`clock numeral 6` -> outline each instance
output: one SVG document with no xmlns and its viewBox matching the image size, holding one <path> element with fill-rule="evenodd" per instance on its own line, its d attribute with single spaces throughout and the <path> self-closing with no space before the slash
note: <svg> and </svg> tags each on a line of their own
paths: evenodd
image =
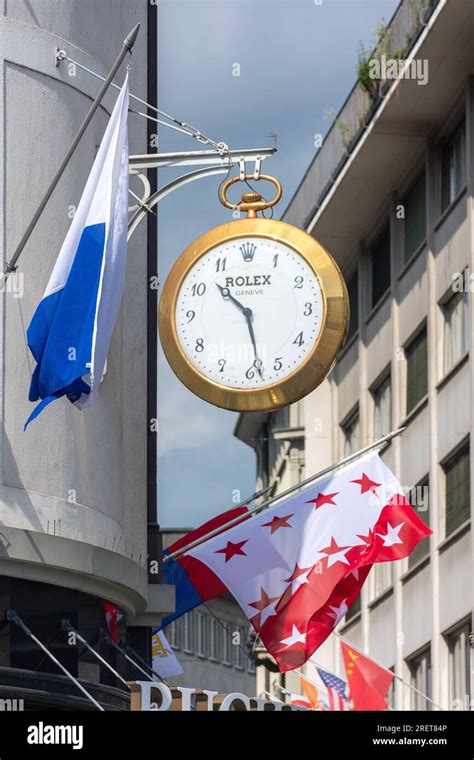
<svg viewBox="0 0 474 760">
<path fill-rule="evenodd" d="M 194 296 L 198 295 L 199 296 L 203 296 L 206 291 L 206 287 L 205 283 L 201 283 L 197 284 L 196 283 L 191 287 L 192 295 Z"/>
<path fill-rule="evenodd" d="M 248 380 L 252 380 L 253 379 L 255 375 L 255 371 L 252 365 L 247 371 L 246 370 L 245 376 Z"/>
<path fill-rule="evenodd" d="M 309 316 L 313 313 L 312 304 L 311 302 L 306 302 L 305 305 L 304 316 Z"/>
<path fill-rule="evenodd" d="M 300 332 L 297 336 L 293 342 L 293 344 L 300 346 L 302 346 L 304 343 L 303 332 Z"/>
<path fill-rule="evenodd" d="M 274 371 L 279 371 L 282 367 L 283 366 L 282 361 L 283 357 L 276 357 L 275 360 L 273 368 Z"/>
<path fill-rule="evenodd" d="M 304 280 L 304 277 L 300 275 L 294 278 L 295 285 L 294 286 L 295 289 L 302 289 Z"/>
<path fill-rule="evenodd" d="M 186 316 L 188 319 L 188 323 L 192 321 L 194 319 L 195 315 L 195 311 L 191 310 L 188 310 L 186 314 Z"/>
<path fill-rule="evenodd" d="M 196 341 L 195 350 L 196 352 L 200 352 L 204 351 L 204 345 L 203 338 L 198 338 Z"/>
</svg>

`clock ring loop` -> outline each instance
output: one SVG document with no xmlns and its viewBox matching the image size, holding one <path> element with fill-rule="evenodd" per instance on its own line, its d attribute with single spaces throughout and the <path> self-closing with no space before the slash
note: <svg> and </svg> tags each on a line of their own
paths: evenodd
<svg viewBox="0 0 474 760">
<path fill-rule="evenodd" d="M 259 179 L 268 181 L 275 185 L 276 191 L 274 198 L 268 201 L 262 199 L 261 195 L 257 193 L 247 193 L 243 194 L 242 199 L 238 204 L 232 203 L 227 199 L 227 192 L 230 187 L 237 182 L 241 181 L 239 176 L 233 177 L 221 184 L 219 190 L 219 201 L 226 207 L 233 210 L 237 209 L 240 211 L 254 212 L 274 206 L 281 199 L 282 193 L 282 186 L 278 179 L 269 175 L 261 174 Z M 244 180 L 254 180 L 253 174 L 245 174 Z"/>
</svg>

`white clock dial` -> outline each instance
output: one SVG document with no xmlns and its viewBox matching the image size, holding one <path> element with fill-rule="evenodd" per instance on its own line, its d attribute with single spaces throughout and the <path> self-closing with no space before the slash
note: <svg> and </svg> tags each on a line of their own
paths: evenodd
<svg viewBox="0 0 474 760">
<path fill-rule="evenodd" d="M 282 243 L 266 238 L 250 237 L 232 239 L 214 247 L 198 259 L 183 281 L 177 297 L 175 317 L 177 335 L 183 351 L 198 372 L 222 386 L 245 389 L 260 388 L 274 384 L 293 373 L 303 364 L 314 347 L 323 325 L 323 297 L 319 280 L 313 270 L 297 252 Z"/>
</svg>

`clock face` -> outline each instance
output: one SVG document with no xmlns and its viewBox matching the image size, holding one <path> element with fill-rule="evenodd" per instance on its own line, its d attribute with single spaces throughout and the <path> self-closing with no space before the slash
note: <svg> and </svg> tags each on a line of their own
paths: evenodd
<svg viewBox="0 0 474 760">
<path fill-rule="evenodd" d="M 183 279 L 175 303 L 175 320 L 176 332 L 182 351 L 196 371 L 209 380 L 225 387 L 237 389 L 258 389 L 275 384 L 296 372 L 312 352 L 322 329 L 324 318 L 324 301 L 318 277 L 302 256 L 289 246 L 270 238 L 246 236 L 227 240 L 217 245 L 198 258 Z"/>
</svg>

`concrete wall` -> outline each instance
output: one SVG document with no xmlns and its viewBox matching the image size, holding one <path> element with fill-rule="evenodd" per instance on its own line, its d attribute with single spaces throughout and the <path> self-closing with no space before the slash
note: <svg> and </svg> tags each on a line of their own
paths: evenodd
<svg viewBox="0 0 474 760">
<path fill-rule="evenodd" d="M 20 299 L 6 292 L 0 310 L 1 393 L 0 398 L 0 524 L 14 529 L 4 547 L 1 572 L 35 579 L 39 571 L 47 572 L 51 581 L 81 588 L 92 583 L 96 594 L 119 600 L 129 610 L 142 606 L 146 593 L 146 347 L 146 226 L 139 227 L 129 246 L 126 285 L 121 314 L 112 339 L 106 372 L 94 409 L 81 413 L 64 398 L 54 403 L 23 433 L 23 425 L 33 406 L 27 401 L 30 378 L 34 363 L 26 345 L 25 330 L 41 297 L 70 222 L 71 210 L 77 205 L 117 93 L 112 90 L 95 116 L 20 259 L 19 271 L 24 280 L 24 294 Z M 147 1 L 141 0 L 5 0 L 0 3 L 0 33 L 1 45 L 0 156 L 4 179 L 0 189 L 2 258 L 9 259 L 101 84 L 97 79 L 65 62 L 54 66 L 55 47 L 62 48 L 72 58 L 103 75 L 107 73 L 121 47 L 124 36 L 139 21 L 142 29 L 133 53 L 130 90 L 146 99 L 146 69 Z M 130 153 L 146 153 L 146 122 L 131 114 L 129 121 Z M 26 531 L 32 554 L 26 562 L 19 548 Z M 70 551 L 56 551 L 58 536 L 69 542 Z M 126 71 L 124 65 L 115 80 L 120 84 Z M 48 560 L 44 561 L 44 546 L 48 544 Z"/>
</svg>

